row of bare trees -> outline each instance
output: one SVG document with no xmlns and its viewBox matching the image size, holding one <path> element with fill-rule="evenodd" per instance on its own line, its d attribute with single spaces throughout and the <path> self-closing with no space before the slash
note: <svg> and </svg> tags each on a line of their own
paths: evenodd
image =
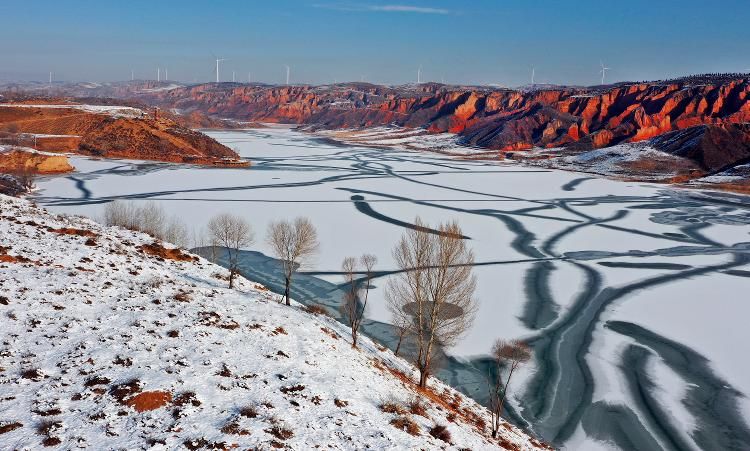
<svg viewBox="0 0 750 451">
<path fill-rule="evenodd" d="M 276 258 L 280 260 L 284 277 L 284 302 L 290 306 L 290 292 L 294 273 L 310 259 L 316 252 L 319 246 L 316 229 L 308 218 L 298 217 L 294 221 L 282 220 L 273 222 L 269 225 L 266 239 Z M 249 223 L 242 218 L 231 214 L 221 214 L 211 219 L 208 224 L 210 239 L 213 246 L 220 246 L 226 248 L 229 273 L 229 287 L 233 289 L 233 282 L 239 271 L 239 254 L 241 249 L 250 246 L 254 241 L 254 233 Z"/>
<path fill-rule="evenodd" d="M 104 211 L 104 224 L 111 226 L 117 226 L 145 233 L 164 241 L 172 243 L 180 247 L 187 247 L 190 241 L 187 226 L 176 216 L 167 216 L 163 208 L 153 201 L 148 201 L 140 206 L 133 202 L 117 200 L 106 204 Z"/>
</svg>

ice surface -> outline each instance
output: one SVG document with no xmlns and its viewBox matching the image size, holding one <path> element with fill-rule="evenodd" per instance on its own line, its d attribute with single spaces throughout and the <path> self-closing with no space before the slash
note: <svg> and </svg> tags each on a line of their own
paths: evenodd
<svg viewBox="0 0 750 451">
<path fill-rule="evenodd" d="M 378 270 L 394 269 L 391 248 L 417 214 L 430 224 L 457 219 L 476 254 L 478 316 L 471 331 L 448 352 L 463 359 L 487 353 L 496 338 L 532 340 L 536 353 L 550 352 L 548 365 L 559 375 L 539 379 L 549 392 L 520 397 L 516 406 L 535 402 L 534 396 L 548 396 L 584 382 L 574 372 L 576 351 L 582 353 L 594 379 L 592 386 L 576 387 L 596 395 L 593 400 L 606 400 L 633 407 L 620 364 L 624 347 L 633 340 L 604 326 L 607 321 L 633 324 L 667 340 L 673 340 L 706 358 L 711 371 L 741 393 L 750 395 L 750 366 L 736 355 L 737 347 L 750 340 L 750 330 L 743 326 L 750 308 L 740 295 L 750 288 L 750 266 L 740 243 L 750 242 L 748 223 L 720 219 L 747 215 L 749 203 L 743 198 L 700 197 L 697 192 L 671 190 L 662 185 L 616 181 L 573 173 L 492 161 L 461 160 L 437 154 L 333 144 L 279 127 L 257 130 L 208 133 L 253 162 L 252 168 L 220 169 L 72 157 L 77 174 L 41 179 L 38 200 L 54 211 L 100 216 L 105 201 L 118 198 L 140 202 L 156 200 L 170 213 L 182 217 L 192 228 L 201 229 L 212 215 L 228 211 L 250 220 L 260 239 L 251 248 L 267 254 L 271 251 L 262 238 L 270 220 L 308 215 L 318 229 L 322 249 L 309 271 L 336 272 L 345 256 L 373 253 L 378 256 Z M 389 320 L 382 293 L 388 279 L 375 279 L 367 316 L 380 322 Z M 525 417 L 545 438 L 558 437 L 559 431 L 544 418 Z M 583 394 L 555 407 L 563 418 L 585 399 Z M 602 441 L 582 441 L 579 428 L 559 441 L 594 446 Z M 663 402 L 684 397 L 684 386 L 675 383 L 675 392 L 655 394 Z M 747 415 L 750 411 L 749 398 L 739 396 L 735 405 Z M 636 415 L 647 431 L 654 431 L 653 420 L 640 412 Z M 522 386 L 531 383 L 535 373 L 527 371 L 515 382 Z M 322 277 L 333 284 L 343 281 L 332 273 Z M 643 370 L 658 378 L 660 370 L 652 365 Z M 586 252 L 593 258 L 569 258 Z M 536 361 L 532 368 L 548 368 Z"/>
</svg>

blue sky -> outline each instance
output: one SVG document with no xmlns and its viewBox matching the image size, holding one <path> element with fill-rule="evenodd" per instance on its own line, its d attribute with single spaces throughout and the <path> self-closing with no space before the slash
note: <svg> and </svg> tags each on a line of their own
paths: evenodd
<svg viewBox="0 0 750 451">
<path fill-rule="evenodd" d="M 228 81 L 234 69 L 238 80 L 246 80 L 251 71 L 253 80 L 274 83 L 284 82 L 285 64 L 291 65 L 292 82 L 320 83 L 355 80 L 395 84 L 415 81 L 418 66 L 423 66 L 423 79 L 459 83 L 518 85 L 528 83 L 532 66 L 536 68 L 536 82 L 595 84 L 601 59 L 612 69 L 607 76 L 613 81 L 655 79 L 705 72 L 750 71 L 750 0 L 697 1 L 655 0 L 581 0 L 363 1 L 294 0 L 258 1 L 131 0 L 127 1 L 27 0 L 0 2 L 0 79 L 45 79 L 51 70 L 59 80 L 107 81 L 128 79 L 132 68 L 137 78 L 156 78 L 157 67 L 168 68 L 170 78 L 188 82 L 212 80 L 214 76 L 214 55 L 230 59 L 222 65 L 222 80 Z"/>
</svg>

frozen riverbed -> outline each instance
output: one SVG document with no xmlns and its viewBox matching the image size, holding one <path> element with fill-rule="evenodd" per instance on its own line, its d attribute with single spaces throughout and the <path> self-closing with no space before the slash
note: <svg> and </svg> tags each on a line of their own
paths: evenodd
<svg viewBox="0 0 750 451">
<path fill-rule="evenodd" d="M 460 160 L 438 155 L 341 146 L 281 128 L 209 133 L 253 162 L 252 168 L 223 169 L 72 157 L 78 173 L 41 179 L 36 200 L 53 211 L 98 216 L 111 199 L 154 200 L 198 230 L 216 213 L 229 212 L 247 217 L 259 236 L 244 262 L 249 277 L 274 286 L 263 236 L 270 220 L 308 215 L 318 229 L 322 248 L 316 261 L 301 279 L 295 296 L 335 306 L 342 277 L 338 273 L 343 257 L 371 253 L 377 255 L 383 276 L 377 279 L 369 315 L 368 332 L 387 340 L 387 312 L 381 295 L 389 271 L 394 270 L 390 249 L 417 215 L 429 223 L 457 219 L 475 252 L 480 308 L 473 328 L 456 347 L 450 349 L 440 376 L 481 400 L 483 357 L 496 338 L 521 338 L 533 345 L 536 357 L 516 381 L 511 413 L 516 421 L 553 443 L 575 449 L 614 447 L 629 449 L 749 449 L 750 363 L 742 355 L 750 334 L 745 324 L 750 313 L 750 198 L 671 189 L 658 185 L 623 182 L 496 162 Z"/>
</svg>

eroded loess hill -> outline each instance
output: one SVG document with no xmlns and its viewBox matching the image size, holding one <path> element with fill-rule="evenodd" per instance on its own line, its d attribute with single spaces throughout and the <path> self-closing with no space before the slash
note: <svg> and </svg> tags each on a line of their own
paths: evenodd
<svg viewBox="0 0 750 451">
<path fill-rule="evenodd" d="M 24 145 L 47 151 L 72 152 L 95 156 L 204 164 L 247 164 L 238 160 L 238 155 L 232 150 L 201 133 L 182 126 L 168 117 L 130 107 L 71 104 L 65 103 L 49 104 L 28 102 L 24 104 L 0 104 L 0 130 L 23 141 Z"/>
<path fill-rule="evenodd" d="M 352 349 L 343 326 L 327 316 L 314 316 L 301 307 L 280 305 L 264 287 L 242 279 L 235 290 L 226 289 L 225 269 L 141 234 L 117 228 L 106 228 L 84 218 L 53 216 L 27 202 L 0 195 L 0 316 L 0 449 L 38 449 L 44 445 L 56 449 L 340 449 L 497 449 L 530 450 L 545 447 L 506 423 L 499 439 L 491 440 L 485 426 L 486 410 L 438 381 L 431 381 L 429 390 L 420 392 L 408 379 L 414 375 L 408 364 L 364 338 L 360 350 Z M 410 414 L 408 404 L 418 398 L 425 410 Z M 429 433 L 437 425 L 446 427 L 449 434 L 436 434 L 451 443 Z"/>
</svg>

